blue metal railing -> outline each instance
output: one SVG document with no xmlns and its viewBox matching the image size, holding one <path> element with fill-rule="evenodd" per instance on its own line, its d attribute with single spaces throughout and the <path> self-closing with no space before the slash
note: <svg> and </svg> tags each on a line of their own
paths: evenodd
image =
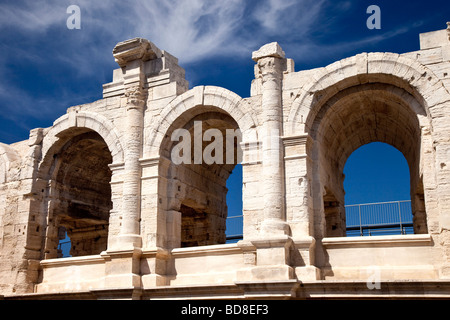
<svg viewBox="0 0 450 320">
<path fill-rule="evenodd" d="M 398 201 L 358 204 L 346 205 L 346 228 L 347 236 L 364 236 L 402 234 L 414 234 L 413 227 L 411 204 L 409 199 L 404 201 Z M 226 243 L 233 243 L 243 239 L 243 215 L 228 216 L 226 223 Z M 64 257 L 70 256 L 69 252 L 71 243 L 65 239 L 59 243 L 58 248 Z"/>
<path fill-rule="evenodd" d="M 239 215 L 237 216 L 229 216 L 226 221 L 226 243 L 233 243 L 243 239 L 243 215 Z"/>
<path fill-rule="evenodd" d="M 346 212 L 346 222 L 347 236 L 353 236 L 357 235 L 362 236 L 368 235 L 393 234 L 410 234 L 414 233 L 413 228 L 411 205 L 411 200 L 405 200 L 403 201 L 396 201 L 373 203 L 359 204 L 349 205 L 345 206 Z"/>
<path fill-rule="evenodd" d="M 405 200 L 401 201 L 396 201 L 360 204 L 346 205 L 346 226 L 347 236 L 355 236 L 405 234 L 414 234 L 413 227 L 411 204 L 411 200 Z M 243 238 L 243 215 L 233 216 L 227 218 L 227 243 L 235 242 Z"/>
</svg>

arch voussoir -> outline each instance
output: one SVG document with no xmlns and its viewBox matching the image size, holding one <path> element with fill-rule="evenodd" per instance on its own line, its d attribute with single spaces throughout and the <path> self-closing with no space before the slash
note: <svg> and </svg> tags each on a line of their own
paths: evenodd
<svg viewBox="0 0 450 320">
<path fill-rule="evenodd" d="M 91 112 L 83 112 L 77 111 L 73 115 L 69 113 L 61 117 L 55 121 L 53 126 L 44 138 L 43 149 L 43 155 L 45 156 L 53 146 L 58 137 L 67 134 L 69 130 L 84 129 L 88 129 L 94 131 L 100 135 L 107 145 L 111 153 L 113 159 L 113 163 L 123 163 L 123 150 L 120 135 L 114 124 L 104 117 L 98 114 Z"/>
<path fill-rule="evenodd" d="M 149 152 L 153 153 L 158 150 L 167 132 L 172 125 L 184 115 L 189 116 L 189 112 L 198 106 L 213 107 L 223 111 L 232 117 L 238 125 L 239 129 L 243 132 L 243 136 L 258 126 L 255 122 L 255 117 L 252 116 L 253 112 L 242 103 L 243 99 L 238 95 L 224 88 L 213 86 L 198 86 L 182 94 L 174 99 L 167 105 L 163 109 L 160 114 L 159 120 L 154 122 L 151 128 L 148 130 L 150 147 Z"/>
<path fill-rule="evenodd" d="M 372 81 L 394 85 L 407 91 L 422 103 L 428 117 L 433 117 L 433 107 L 450 101 L 450 94 L 441 81 L 430 69 L 413 59 L 398 54 L 386 52 L 376 52 L 374 53 L 365 53 L 341 60 L 320 69 L 311 77 L 312 81 L 301 89 L 292 103 L 286 127 L 286 133 L 291 135 L 305 133 L 300 131 L 308 131 L 321 105 L 320 100 L 325 98 L 323 93 L 326 89 L 328 95 L 332 95 L 336 92 L 352 86 Z"/>
</svg>

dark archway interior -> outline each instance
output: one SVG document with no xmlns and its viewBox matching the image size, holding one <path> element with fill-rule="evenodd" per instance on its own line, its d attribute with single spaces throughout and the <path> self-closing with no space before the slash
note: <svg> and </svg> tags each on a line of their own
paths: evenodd
<svg viewBox="0 0 450 320">
<path fill-rule="evenodd" d="M 160 211 L 172 216 L 171 221 L 167 226 L 168 230 L 177 230 L 168 233 L 167 246 L 178 247 L 187 247 L 207 245 L 222 244 L 226 242 L 226 222 L 228 211 L 226 195 L 228 191 L 226 184 L 227 180 L 235 166 L 239 162 L 240 138 L 228 135 L 229 139 L 227 144 L 227 130 L 231 130 L 237 134 L 238 124 L 226 113 L 214 107 L 200 106 L 190 111 L 190 116 L 187 120 L 183 115 L 174 122 L 166 135 L 161 147 L 161 155 L 164 159 L 160 167 L 160 189 L 161 204 Z M 174 164 L 172 160 L 172 150 L 180 141 L 172 141 L 172 133 L 179 128 L 189 131 L 191 157 L 189 163 Z M 205 133 L 212 129 L 223 138 L 221 142 L 223 156 L 222 161 L 207 164 L 202 156 L 201 163 L 196 162 L 196 152 L 204 153 L 212 143 L 217 142 L 215 138 L 205 140 Z M 199 132 L 201 133 L 201 148 L 195 147 Z M 227 152 L 232 152 L 232 161 L 226 161 Z M 219 148 L 210 154 L 214 155 Z M 201 131 L 198 129 L 201 122 Z"/>
<path fill-rule="evenodd" d="M 52 203 L 50 215 L 54 227 L 49 230 L 48 238 L 61 238 L 66 232 L 71 241 L 70 256 L 81 256 L 98 254 L 106 250 L 108 233 L 109 213 L 112 208 L 110 183 L 111 179 L 111 172 L 108 165 L 112 163 L 112 158 L 109 150 L 103 139 L 96 132 L 87 132 L 71 138 L 63 147 L 58 154 L 54 155 L 54 168 L 52 188 Z M 47 248 L 48 252 L 55 248 Z"/>
</svg>

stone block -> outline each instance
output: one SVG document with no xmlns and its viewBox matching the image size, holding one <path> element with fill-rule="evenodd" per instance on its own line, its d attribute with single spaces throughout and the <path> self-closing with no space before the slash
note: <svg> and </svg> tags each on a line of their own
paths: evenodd
<svg viewBox="0 0 450 320">
<path fill-rule="evenodd" d="M 420 49 L 424 50 L 425 49 L 433 48 L 446 45 L 450 42 L 449 36 L 447 30 L 437 30 L 439 31 L 435 31 L 423 33 L 419 34 L 420 42 Z"/>
<path fill-rule="evenodd" d="M 268 57 L 272 57 L 284 59 L 285 57 L 285 53 L 277 42 L 273 42 L 263 46 L 258 50 L 252 53 L 252 58 L 255 62 L 262 58 Z"/>
</svg>

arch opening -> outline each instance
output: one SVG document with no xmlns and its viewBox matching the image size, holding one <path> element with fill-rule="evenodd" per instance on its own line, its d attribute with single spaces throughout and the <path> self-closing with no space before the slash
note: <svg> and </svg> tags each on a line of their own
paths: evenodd
<svg viewBox="0 0 450 320">
<path fill-rule="evenodd" d="M 344 182 L 345 178 L 344 169 L 347 160 L 353 152 L 362 146 L 375 142 L 381 142 L 392 146 L 402 153 L 409 167 L 409 192 L 412 200 L 419 194 L 422 175 L 420 171 L 421 139 L 421 131 L 420 120 L 427 115 L 417 108 L 418 103 L 408 92 L 389 84 L 375 82 L 363 84 L 338 91 L 326 101 L 322 101 L 320 106 L 317 105 L 315 118 L 311 120 L 310 134 L 313 139 L 313 157 L 319 161 L 314 169 L 320 180 L 321 188 L 316 195 L 321 199 L 319 211 L 321 215 L 315 219 L 323 222 L 316 224 L 316 232 L 325 236 L 346 236 L 345 195 Z M 416 208 L 424 209 L 424 200 L 418 196 L 417 204 L 412 203 L 412 210 L 417 222 L 416 232 L 420 229 L 420 233 L 427 233 L 425 223 L 426 215 L 423 209 L 421 214 Z M 419 228 L 419 220 L 423 221 Z M 326 91 L 319 94 L 327 95 Z"/>
<path fill-rule="evenodd" d="M 347 236 L 410 234 L 414 233 L 411 207 L 410 178 L 409 166 L 402 153 L 392 146 L 378 142 L 373 142 L 359 148 L 348 158 L 344 170 L 345 178 L 344 182 L 345 196 L 346 230 Z"/>
<path fill-rule="evenodd" d="M 50 174 L 50 189 L 48 193 L 48 206 L 45 254 L 45 259 L 61 257 L 63 252 L 58 247 L 60 240 L 66 236 L 70 239 L 70 252 L 63 255 L 74 257 L 99 254 L 106 249 L 107 244 L 109 221 L 109 213 L 112 208 L 110 183 L 112 174 L 109 166 L 112 162 L 112 156 L 104 140 L 96 132 L 83 130 L 77 134 L 65 139 L 65 143 L 53 156 Z"/>
<path fill-rule="evenodd" d="M 243 194 L 242 196 L 243 179 L 242 164 L 237 164 L 233 170 L 230 176 L 227 181 L 227 204 L 228 210 L 226 232 L 226 237 L 227 243 L 234 243 L 238 241 L 243 239 Z"/>
<path fill-rule="evenodd" d="M 241 156 L 240 143 L 242 138 L 236 121 L 226 112 L 216 107 L 206 106 L 201 105 L 189 110 L 189 116 L 182 114 L 170 127 L 163 140 L 160 151 L 161 161 L 159 169 L 159 192 L 160 200 L 159 213 L 166 216 L 167 237 L 165 241 L 167 246 L 173 248 L 212 245 L 226 243 L 226 228 L 228 212 L 227 197 L 228 190 L 227 181 L 236 165 L 241 162 Z"/>
</svg>

